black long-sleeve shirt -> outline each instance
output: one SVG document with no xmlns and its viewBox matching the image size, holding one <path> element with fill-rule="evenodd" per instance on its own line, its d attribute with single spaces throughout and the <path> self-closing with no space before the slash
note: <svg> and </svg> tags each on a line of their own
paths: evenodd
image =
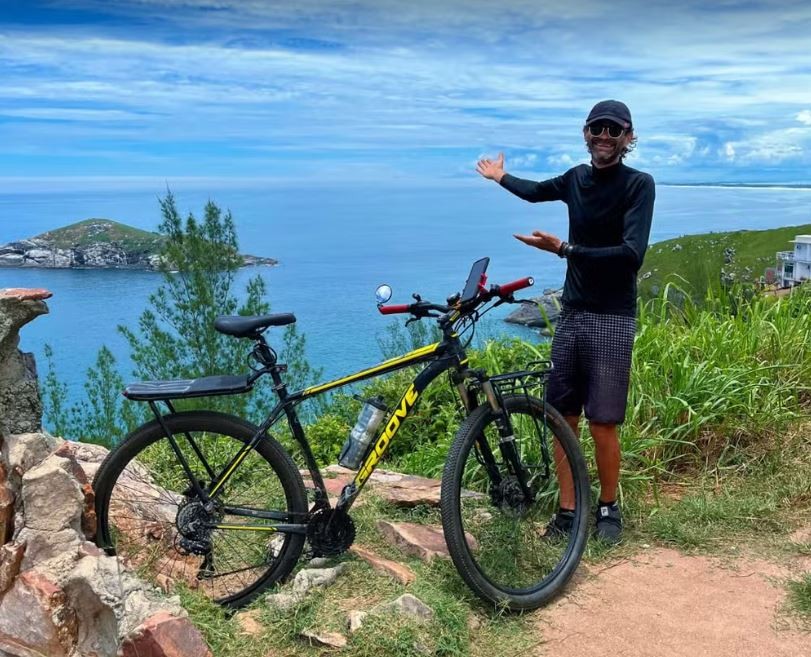
<svg viewBox="0 0 811 657">
<path fill-rule="evenodd" d="M 635 316 L 636 310 L 637 287 L 636 278 L 648 245 L 655 195 L 655 183 L 650 175 L 620 163 L 601 169 L 585 164 L 574 167 L 559 177 L 539 182 L 521 179 L 506 173 L 502 178 L 501 186 L 528 202 L 562 201 L 568 205 L 569 225 L 568 242 L 574 246 L 569 256 L 563 295 L 563 304 L 593 312 Z"/>
</svg>

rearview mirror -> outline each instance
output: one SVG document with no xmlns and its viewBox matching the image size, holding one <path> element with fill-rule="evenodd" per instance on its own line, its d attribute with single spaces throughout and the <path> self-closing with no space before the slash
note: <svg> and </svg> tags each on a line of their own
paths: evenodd
<svg viewBox="0 0 811 657">
<path fill-rule="evenodd" d="M 376 301 L 378 305 L 384 304 L 391 299 L 392 295 L 392 290 L 390 286 L 386 284 L 381 284 L 377 289 L 375 295 Z"/>
</svg>

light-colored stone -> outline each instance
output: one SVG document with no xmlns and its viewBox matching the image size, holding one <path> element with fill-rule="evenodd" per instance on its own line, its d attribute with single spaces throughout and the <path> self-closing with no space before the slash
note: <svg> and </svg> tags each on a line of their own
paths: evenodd
<svg viewBox="0 0 811 657">
<path fill-rule="evenodd" d="M 258 620 L 259 610 L 253 609 L 255 610 L 244 611 L 235 615 L 235 619 L 239 625 L 241 632 L 247 635 L 257 637 L 262 635 L 264 631 L 264 628 Z"/>
<path fill-rule="evenodd" d="M 353 634 L 361 629 L 363 625 L 363 622 L 368 615 L 368 612 L 357 610 L 352 610 L 348 612 L 347 621 L 349 634 Z"/>
<path fill-rule="evenodd" d="M 434 618 L 434 611 L 417 597 L 411 594 L 404 594 L 393 601 L 378 606 L 378 611 L 393 611 L 416 619 L 421 622 L 425 622 Z"/>
<path fill-rule="evenodd" d="M 83 471 L 87 481 L 92 482 L 99 467 L 109 453 L 108 449 L 102 446 L 94 444 L 66 440 L 59 444 L 54 453 L 60 456 L 74 460 L 80 466 Z"/>
<path fill-rule="evenodd" d="M 115 557 L 105 555 L 100 557 L 85 557 L 80 559 L 65 578 L 64 587 L 70 598 L 78 599 L 93 596 L 101 603 L 111 608 L 119 625 L 120 636 L 127 634 L 150 617 L 162 610 L 174 616 L 183 617 L 187 615 L 181 606 L 177 596 L 166 597 L 162 595 L 152 586 L 140 580 L 118 563 Z M 91 605 L 97 604 L 84 602 Z"/>
<path fill-rule="evenodd" d="M 66 459 L 53 454 L 36 466 L 27 471 L 23 476 L 21 493 L 26 515 L 26 527 L 37 530 L 58 531 L 69 528 L 81 532 L 81 522 L 85 499 L 81 486 L 71 471 L 71 463 Z"/>
<path fill-rule="evenodd" d="M 340 634 L 333 632 L 319 632 L 315 630 L 305 630 L 301 632 L 301 636 L 306 639 L 312 644 L 321 645 L 334 648 L 344 648 L 347 644 L 347 638 Z"/>
<path fill-rule="evenodd" d="M 44 433 L 23 433 L 6 435 L 3 441 L 1 458 L 9 469 L 8 475 L 12 483 L 17 483 L 13 478 L 13 473 L 20 477 L 32 467 L 42 462 L 58 445 L 59 439 Z"/>
<path fill-rule="evenodd" d="M 302 596 L 313 587 L 325 587 L 334 583 L 339 575 L 346 569 L 347 564 L 341 563 L 331 568 L 305 569 L 300 570 L 296 575 L 293 584 L 293 592 L 298 595 Z"/>
<path fill-rule="evenodd" d="M 288 611 L 295 607 L 300 602 L 303 597 L 299 595 L 290 593 L 272 593 L 266 595 L 264 599 L 267 606 L 280 611 Z"/>
<path fill-rule="evenodd" d="M 83 540 L 81 536 L 76 530 L 69 528 L 57 531 L 32 529 L 24 526 L 15 537 L 16 542 L 25 543 L 27 547 L 22 566 L 23 570 L 38 567 L 45 569 L 55 570 L 63 573 L 69 570 L 78 558 Z"/>
<path fill-rule="evenodd" d="M 117 653 L 118 657 L 143 657 L 147 655 L 151 657 L 214 657 L 199 631 L 187 618 L 179 618 L 168 613 L 161 611 L 147 619 L 124 639 Z"/>
<path fill-rule="evenodd" d="M 376 571 L 386 575 L 404 585 L 411 584 L 416 578 L 414 571 L 407 565 L 383 558 L 367 548 L 355 544 L 350 550 L 351 552 L 365 561 Z"/>
</svg>

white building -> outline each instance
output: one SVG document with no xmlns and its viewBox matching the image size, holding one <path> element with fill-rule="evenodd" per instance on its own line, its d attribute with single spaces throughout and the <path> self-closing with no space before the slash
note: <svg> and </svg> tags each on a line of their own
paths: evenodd
<svg viewBox="0 0 811 657">
<path fill-rule="evenodd" d="M 797 235 L 795 239 L 790 241 L 794 244 L 794 251 L 777 252 L 777 269 L 776 273 L 777 281 L 781 287 L 789 287 L 811 279 L 811 235 Z"/>
</svg>

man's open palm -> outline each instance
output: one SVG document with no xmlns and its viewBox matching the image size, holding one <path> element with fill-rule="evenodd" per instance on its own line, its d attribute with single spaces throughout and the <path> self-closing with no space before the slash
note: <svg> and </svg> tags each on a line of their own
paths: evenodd
<svg viewBox="0 0 811 657">
<path fill-rule="evenodd" d="M 561 240 L 555 236 L 551 234 L 536 230 L 530 235 L 513 234 L 515 238 L 526 244 L 542 250 L 548 251 L 553 253 L 557 253 L 561 245 Z"/>
<path fill-rule="evenodd" d="M 477 164 L 477 171 L 484 177 L 499 182 L 504 174 L 504 157 L 503 153 L 499 153 L 497 160 L 483 159 L 479 160 Z"/>
</svg>

